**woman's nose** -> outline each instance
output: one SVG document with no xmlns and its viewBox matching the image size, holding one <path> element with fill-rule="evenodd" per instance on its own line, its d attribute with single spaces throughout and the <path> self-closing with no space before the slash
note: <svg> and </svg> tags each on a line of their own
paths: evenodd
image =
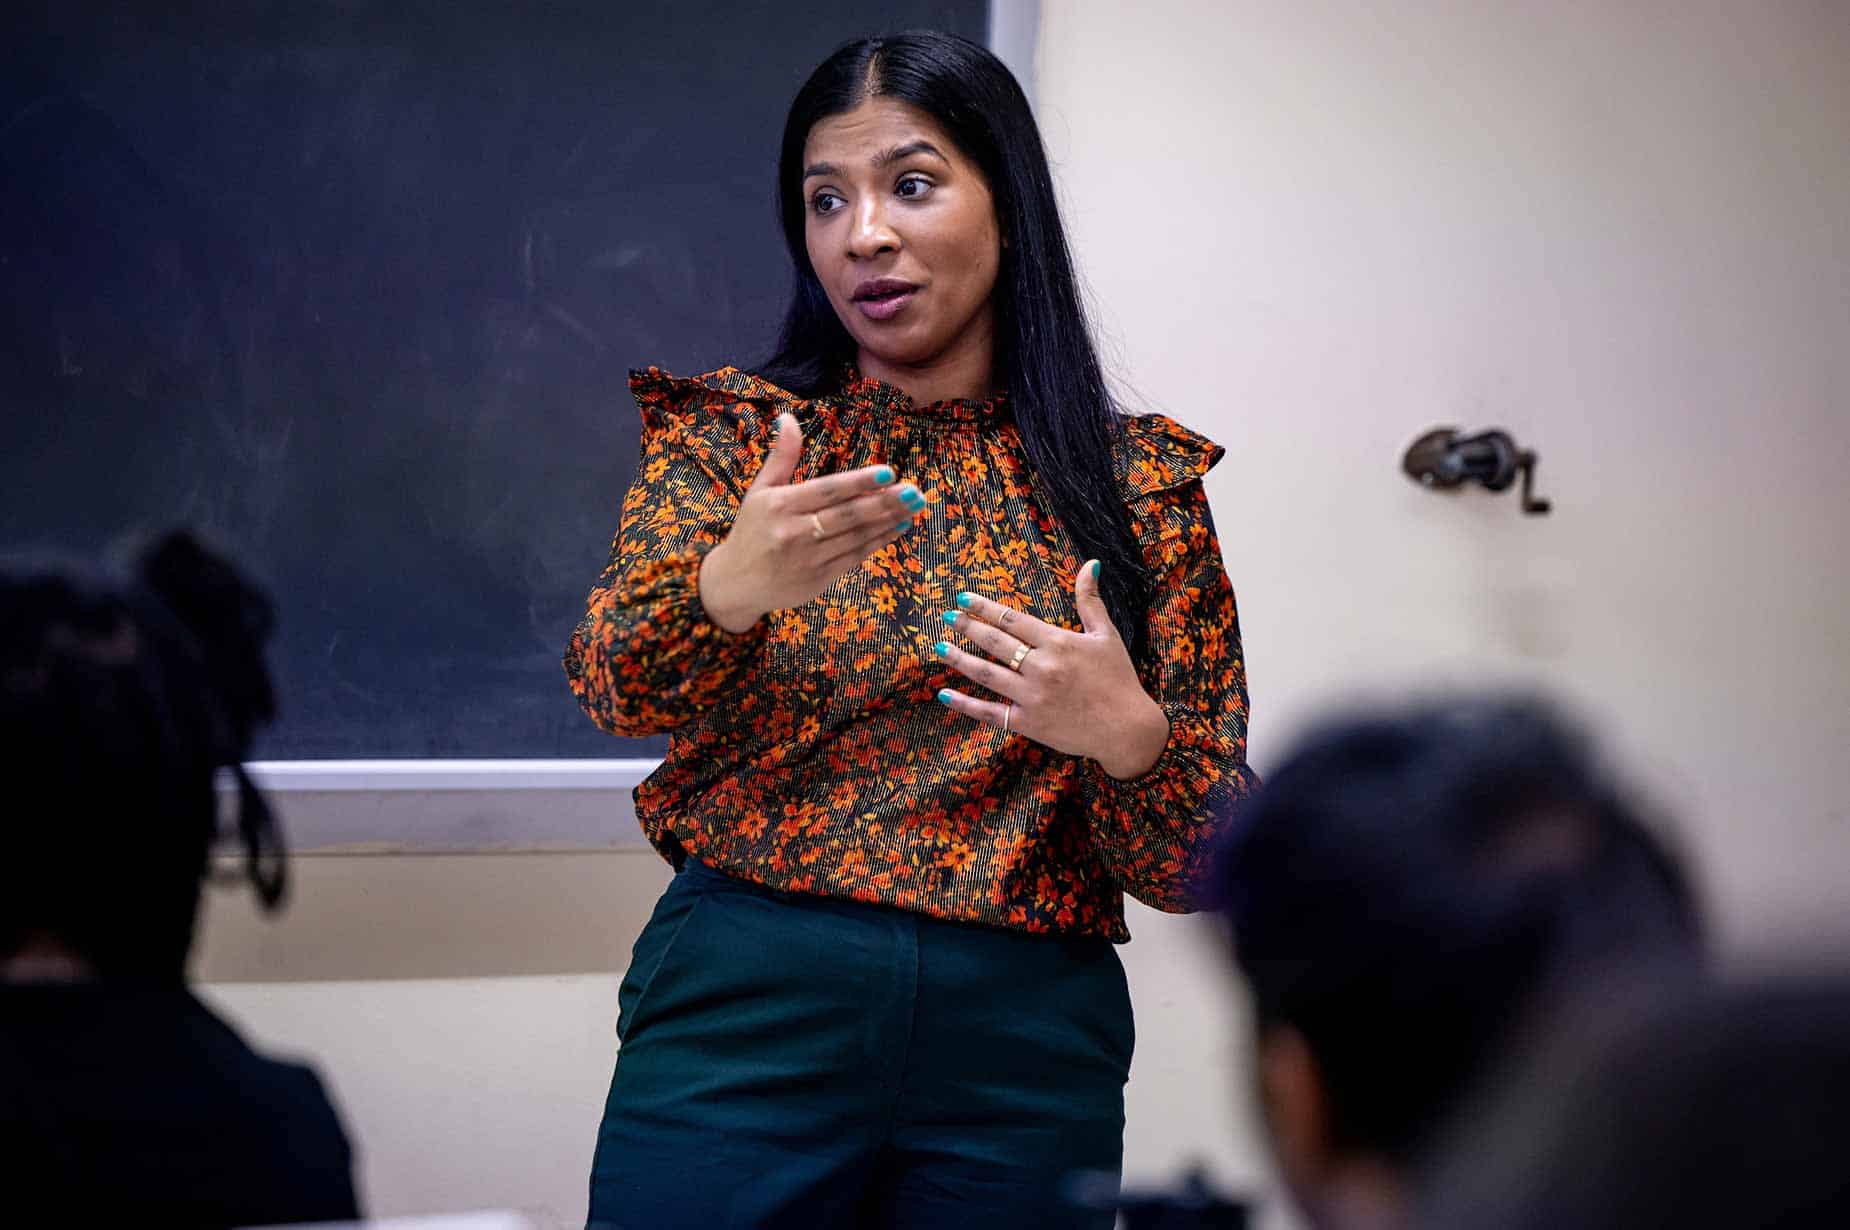
<svg viewBox="0 0 1850 1230">
<path fill-rule="evenodd" d="M 899 237 L 890 224 L 885 210 L 878 198 L 870 197 L 857 207 L 849 238 L 849 254 L 855 259 L 865 259 L 890 251 L 897 251 L 900 246 Z"/>
</svg>

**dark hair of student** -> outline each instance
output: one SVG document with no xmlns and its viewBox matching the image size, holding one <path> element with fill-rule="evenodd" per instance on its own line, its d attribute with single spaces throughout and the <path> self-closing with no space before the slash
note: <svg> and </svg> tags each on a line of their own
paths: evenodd
<svg viewBox="0 0 1850 1230">
<path fill-rule="evenodd" d="M 217 771 L 229 768 L 239 786 L 238 821 L 247 874 L 267 909 L 279 904 L 285 888 L 283 850 L 272 815 L 241 767 L 257 726 L 273 717 L 274 698 L 262 651 L 273 624 L 271 603 L 228 563 L 178 532 L 143 552 L 129 578 L 108 577 L 82 568 L 8 565 L 0 569 L 0 738 L 10 785 L 38 800 L 9 806 L 8 856 L 0 862 L 0 956 L 15 952 L 36 939 L 51 939 L 81 955 L 101 977 L 160 983 L 180 981 L 194 932 L 199 895 L 218 827 Z"/>
<path fill-rule="evenodd" d="M 1097 358 L 1038 129 L 1021 87 L 999 59 L 976 43 L 944 33 L 918 31 L 850 42 L 833 53 L 811 74 L 791 104 L 781 142 L 777 203 L 796 278 L 776 352 L 762 368 L 767 379 L 809 397 L 827 393 L 857 351 L 826 297 L 806 254 L 802 156 L 809 132 L 818 121 L 847 112 L 871 96 L 893 98 L 929 113 L 981 170 L 990 188 L 1003 241 L 995 298 L 997 367 L 1042 496 L 1085 556 L 1100 559 L 1102 596 L 1127 646 L 1140 650 L 1150 582 L 1114 475 L 1113 456 L 1123 426 Z"/>
<path fill-rule="evenodd" d="M 1345 719 L 1312 735 L 1233 816 L 1209 896 L 1225 914 L 1237 961 L 1250 985 L 1260 1029 L 1287 1024 L 1304 1038 L 1318 1066 L 1329 1104 L 1336 1147 L 1415 1164 L 1473 1088 L 1519 1050 L 1523 1032 L 1575 993 L 1647 967 L 1676 981 L 1697 968 L 1700 944 L 1697 909 L 1684 872 L 1576 735 L 1542 705 L 1518 698 L 1432 704 L 1398 713 Z"/>
</svg>

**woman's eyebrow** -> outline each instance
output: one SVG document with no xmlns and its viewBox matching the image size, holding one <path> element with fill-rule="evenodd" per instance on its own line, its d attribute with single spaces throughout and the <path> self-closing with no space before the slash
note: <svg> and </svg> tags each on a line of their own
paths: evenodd
<svg viewBox="0 0 1850 1230">
<path fill-rule="evenodd" d="M 872 161 L 875 168 L 883 168 L 912 155 L 923 153 L 931 155 L 946 163 L 950 161 L 929 141 L 919 139 L 891 148 L 875 156 Z"/>
<path fill-rule="evenodd" d="M 875 155 L 871 162 L 875 168 L 883 168 L 915 154 L 928 154 L 948 164 L 948 160 L 939 149 L 930 142 L 921 139 L 890 148 Z M 820 162 L 809 166 L 804 170 L 803 179 L 839 175 L 839 167 L 832 163 Z"/>
</svg>

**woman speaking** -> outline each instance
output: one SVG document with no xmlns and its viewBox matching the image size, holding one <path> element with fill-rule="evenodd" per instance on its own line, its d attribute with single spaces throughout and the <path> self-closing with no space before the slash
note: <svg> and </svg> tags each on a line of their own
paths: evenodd
<svg viewBox="0 0 1850 1230">
<path fill-rule="evenodd" d="M 630 382 L 644 419 L 642 458 L 610 557 L 564 659 L 572 690 L 598 726 L 626 737 L 670 733 L 669 754 L 635 796 L 647 837 L 679 870 L 638 941 L 620 992 L 620 1053 L 594 1157 L 591 1223 L 629 1227 L 1049 1225 L 1060 1178 L 1070 1170 L 1118 1170 L 1133 1027 L 1121 963 L 1124 892 L 1164 910 L 1185 911 L 1222 802 L 1245 791 L 1246 696 L 1235 606 L 1200 480 L 1223 450 L 1160 415 L 1122 416 L 1107 391 L 1085 319 L 1038 129 L 1013 76 L 982 46 L 944 34 L 914 33 L 847 44 L 815 70 L 790 107 L 779 163 L 780 218 L 798 277 L 776 355 L 755 374 L 729 367 L 689 380 L 648 369 Z"/>
</svg>

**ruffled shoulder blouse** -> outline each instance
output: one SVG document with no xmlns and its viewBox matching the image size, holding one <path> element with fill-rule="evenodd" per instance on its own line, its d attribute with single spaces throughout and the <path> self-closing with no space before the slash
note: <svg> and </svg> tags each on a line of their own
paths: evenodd
<svg viewBox="0 0 1850 1230">
<path fill-rule="evenodd" d="M 1125 939 L 1123 892 L 1165 911 L 1186 911 L 1224 806 L 1252 784 L 1245 762 L 1247 699 L 1235 603 L 1200 480 L 1225 450 L 1160 414 L 1126 418 L 1116 475 L 1154 584 L 1140 677 L 1170 719 L 1170 740 L 1156 764 L 1137 780 L 1117 781 L 1092 762 L 1006 734 L 953 712 L 935 699 L 941 687 L 974 688 L 932 654 L 956 595 L 968 589 L 1076 631 L 1073 582 L 1082 560 L 1064 529 L 1042 505 L 1006 396 L 915 405 L 899 388 L 850 373 L 838 394 L 805 399 L 734 367 L 683 380 L 653 368 L 631 374 L 631 390 L 643 417 L 642 453 L 610 555 L 564 657 L 568 681 L 581 706 L 602 729 L 625 736 L 670 735 L 668 756 L 636 792 L 636 810 L 650 842 L 677 866 L 688 855 L 773 889 L 877 903 L 944 918 L 1029 931 Z M 740 635 L 708 621 L 697 590 L 701 559 L 726 536 L 742 496 L 764 462 L 778 414 L 795 414 L 805 437 L 797 480 L 882 462 L 919 487 L 928 504 L 912 529 L 810 603 L 771 613 Z"/>
</svg>

